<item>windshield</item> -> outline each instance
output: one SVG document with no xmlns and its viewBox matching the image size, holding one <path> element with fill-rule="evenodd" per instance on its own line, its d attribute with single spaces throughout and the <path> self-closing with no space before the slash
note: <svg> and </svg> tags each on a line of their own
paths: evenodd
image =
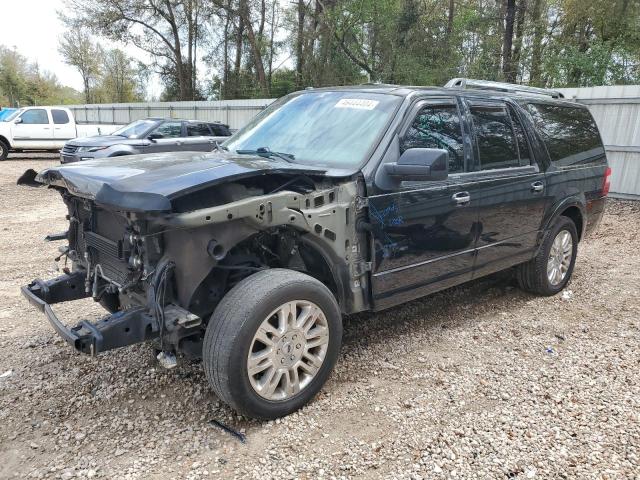
<svg viewBox="0 0 640 480">
<path fill-rule="evenodd" d="M 343 92 L 308 92 L 275 102 L 222 145 L 234 152 L 245 152 L 266 148 L 273 152 L 285 154 L 297 163 L 343 168 L 359 166 L 375 144 L 377 139 L 391 119 L 393 114 L 400 103 L 402 99 L 392 95 L 347 91 Z"/>
<path fill-rule="evenodd" d="M 6 117 L 2 119 L 2 121 L 7 122 L 9 122 L 15 119 L 18 115 L 24 111 L 24 109 L 18 109 Z"/>
<path fill-rule="evenodd" d="M 157 124 L 157 120 L 137 120 L 113 132 L 113 135 L 121 136 L 134 139 L 139 138 L 155 125 Z"/>
</svg>

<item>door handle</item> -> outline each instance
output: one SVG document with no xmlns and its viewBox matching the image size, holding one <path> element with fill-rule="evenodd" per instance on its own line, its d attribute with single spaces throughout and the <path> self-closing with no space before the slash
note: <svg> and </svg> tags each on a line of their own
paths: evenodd
<svg viewBox="0 0 640 480">
<path fill-rule="evenodd" d="M 531 189 L 534 193 L 541 192 L 543 191 L 545 186 L 543 182 L 542 181 L 538 181 L 531 184 Z"/>
<path fill-rule="evenodd" d="M 469 192 L 464 191 L 462 192 L 458 192 L 456 193 L 452 196 L 452 200 L 457 203 L 457 205 L 462 206 L 463 206 L 469 203 L 471 198 Z"/>
</svg>

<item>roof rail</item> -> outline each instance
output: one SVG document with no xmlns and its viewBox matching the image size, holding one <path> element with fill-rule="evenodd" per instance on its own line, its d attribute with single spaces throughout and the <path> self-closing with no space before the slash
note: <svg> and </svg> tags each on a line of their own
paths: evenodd
<svg viewBox="0 0 640 480">
<path fill-rule="evenodd" d="M 553 98 L 564 98 L 563 94 L 557 90 L 553 90 L 507 83 L 491 81 L 479 80 L 463 78 L 453 78 L 445 84 L 445 88 L 479 89 L 484 90 L 492 90 L 513 93 L 525 93 L 535 95 L 549 96 Z"/>
</svg>

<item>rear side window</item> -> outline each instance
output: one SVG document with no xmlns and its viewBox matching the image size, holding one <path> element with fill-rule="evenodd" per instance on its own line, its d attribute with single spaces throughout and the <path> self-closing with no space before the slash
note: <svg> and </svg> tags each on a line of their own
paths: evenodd
<svg viewBox="0 0 640 480">
<path fill-rule="evenodd" d="M 63 110 L 53 109 L 51 111 L 53 122 L 55 124 L 68 124 L 69 122 L 69 117 L 66 111 Z"/>
<path fill-rule="evenodd" d="M 187 136 L 191 137 L 198 136 L 211 136 L 211 133 L 207 124 L 201 123 L 196 124 L 188 123 L 187 126 Z"/>
<path fill-rule="evenodd" d="M 22 123 L 25 124 L 49 124 L 48 116 L 46 110 L 42 109 L 31 109 L 26 111 L 21 115 Z"/>
<path fill-rule="evenodd" d="M 520 166 L 520 157 L 518 145 L 511 118 L 505 105 L 493 105 L 478 104 L 470 106 L 481 169 L 486 170 L 515 167 Z"/>
<path fill-rule="evenodd" d="M 449 154 L 449 173 L 459 173 L 464 172 L 464 152 L 460 117 L 456 105 L 430 105 L 422 108 L 407 131 L 401 145 L 401 153 L 410 148 L 437 148 L 447 150 Z"/>
<path fill-rule="evenodd" d="M 534 103 L 528 103 L 526 107 L 548 151 L 551 161 L 558 166 L 568 166 L 589 163 L 604 155 L 604 148 L 596 124 L 588 110 L 584 108 Z"/>
</svg>

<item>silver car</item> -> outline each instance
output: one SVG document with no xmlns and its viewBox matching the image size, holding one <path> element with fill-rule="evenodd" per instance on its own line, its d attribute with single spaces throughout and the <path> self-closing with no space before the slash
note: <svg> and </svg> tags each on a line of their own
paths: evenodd
<svg viewBox="0 0 640 480">
<path fill-rule="evenodd" d="M 228 126 L 222 123 L 172 119 L 150 118 L 135 121 L 117 130 L 112 135 L 76 138 L 66 143 L 61 151 L 61 163 L 71 163 L 86 160 L 137 154 L 173 151 L 210 151 L 214 149 L 217 142 L 225 141 L 231 134 Z"/>
</svg>

